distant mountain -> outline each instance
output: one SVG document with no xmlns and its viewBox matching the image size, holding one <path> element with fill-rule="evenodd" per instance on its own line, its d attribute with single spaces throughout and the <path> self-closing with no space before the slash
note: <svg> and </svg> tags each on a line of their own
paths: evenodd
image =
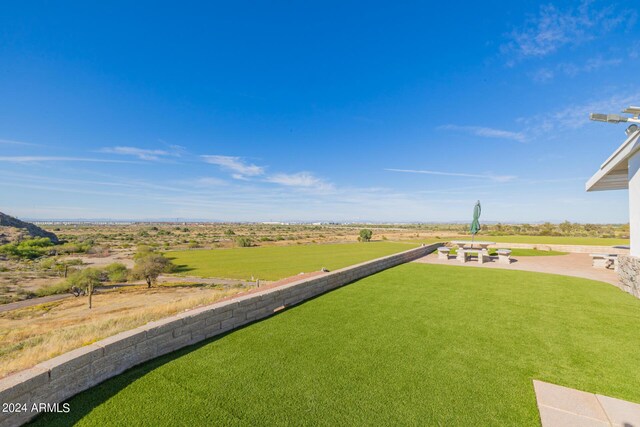
<svg viewBox="0 0 640 427">
<path fill-rule="evenodd" d="M 54 243 L 59 243 L 59 239 L 54 233 L 46 231 L 32 223 L 26 222 L 0 212 L 0 244 L 10 243 L 28 238 L 43 237 L 47 237 Z"/>
</svg>

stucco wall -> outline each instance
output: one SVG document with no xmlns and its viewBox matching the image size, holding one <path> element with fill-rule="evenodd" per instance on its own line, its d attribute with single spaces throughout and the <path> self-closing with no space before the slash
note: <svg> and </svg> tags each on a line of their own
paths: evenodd
<svg viewBox="0 0 640 427">
<path fill-rule="evenodd" d="M 291 306 L 323 293 L 383 270 L 415 259 L 434 251 L 441 243 L 417 248 L 278 287 L 242 296 L 223 302 L 192 310 L 133 329 L 69 352 L 31 368 L 0 380 L 0 403 L 18 403 L 27 405 L 27 412 L 15 413 L 0 413 L 0 426 L 19 426 L 39 414 L 31 411 L 33 403 L 60 403 L 74 395 L 143 362 L 226 332 L 271 315 L 283 308 Z"/>
</svg>

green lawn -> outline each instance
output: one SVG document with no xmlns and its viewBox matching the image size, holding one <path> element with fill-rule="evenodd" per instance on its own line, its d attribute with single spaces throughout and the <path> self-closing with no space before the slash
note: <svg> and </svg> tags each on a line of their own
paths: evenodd
<svg viewBox="0 0 640 427">
<path fill-rule="evenodd" d="M 144 364 L 71 399 L 71 414 L 50 414 L 38 419 L 36 426 L 65 426 L 77 423 L 88 426 L 123 425 L 403 425 L 540 425 L 532 383 L 533 378 L 575 388 L 640 402 L 640 301 L 608 284 L 578 278 L 516 271 L 415 264 L 402 265 L 359 281 L 227 335 Z"/>
<path fill-rule="evenodd" d="M 514 243 L 545 244 L 572 245 L 604 246 L 629 245 L 629 239 L 605 238 L 581 237 L 545 236 L 525 236 L 521 235 L 507 236 L 494 236 L 478 235 L 475 240 L 486 241 Z M 412 239 L 411 242 L 422 243 L 429 243 L 441 241 L 462 240 L 471 240 L 470 234 L 465 236 L 460 236 L 448 237 L 440 239 L 431 238 L 417 239 Z"/>
<path fill-rule="evenodd" d="M 277 246 L 225 249 L 180 251 L 168 252 L 167 256 L 179 267 L 179 274 L 192 275 L 204 277 L 212 277 L 242 279 L 258 278 L 265 280 L 276 280 L 295 275 L 301 272 L 319 271 L 323 267 L 333 270 L 410 249 L 418 244 L 386 242 L 370 242 L 366 243 L 328 244 Z"/>
</svg>

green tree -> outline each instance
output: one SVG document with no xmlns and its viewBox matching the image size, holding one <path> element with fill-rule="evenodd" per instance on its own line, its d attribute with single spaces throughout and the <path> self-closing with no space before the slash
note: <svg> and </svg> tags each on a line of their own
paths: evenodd
<svg viewBox="0 0 640 427">
<path fill-rule="evenodd" d="M 101 271 L 94 268 L 86 268 L 75 272 L 67 278 L 67 283 L 70 288 L 78 288 L 88 293 L 89 297 L 89 308 L 92 309 L 92 296 L 95 286 L 100 285 Z"/>
<path fill-rule="evenodd" d="M 364 242 L 369 242 L 371 239 L 373 234 L 372 230 L 368 229 L 361 229 L 359 235 L 359 241 Z"/>
<path fill-rule="evenodd" d="M 174 267 L 170 260 L 160 254 L 150 253 L 137 259 L 133 271 L 134 276 L 145 280 L 149 288 L 155 283 L 159 275 L 164 272 L 170 272 Z"/>
</svg>

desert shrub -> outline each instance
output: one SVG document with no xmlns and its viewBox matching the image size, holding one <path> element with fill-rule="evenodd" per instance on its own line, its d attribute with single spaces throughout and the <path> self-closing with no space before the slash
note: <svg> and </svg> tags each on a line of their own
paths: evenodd
<svg viewBox="0 0 640 427">
<path fill-rule="evenodd" d="M 89 254 L 101 256 L 108 256 L 110 252 L 108 247 L 102 246 L 92 246 L 86 250 L 86 253 Z"/>
<path fill-rule="evenodd" d="M 56 246 L 55 249 L 58 254 L 67 254 L 86 253 L 93 245 L 93 241 L 81 241 L 77 242 L 68 242 L 61 245 Z"/>
<path fill-rule="evenodd" d="M 112 263 L 105 267 L 105 271 L 107 276 L 107 279 L 111 282 L 126 282 L 128 277 L 128 269 L 124 264 L 120 263 Z"/>
<path fill-rule="evenodd" d="M 20 286 L 18 288 L 17 286 L 16 294 L 22 299 L 27 299 L 35 297 L 36 295 L 34 292 L 27 290 Z"/>
<path fill-rule="evenodd" d="M 253 245 L 252 240 L 248 237 L 238 237 L 236 240 L 236 245 L 239 247 L 250 247 Z"/>
<path fill-rule="evenodd" d="M 44 286 L 36 290 L 35 293 L 38 297 L 41 297 L 50 295 L 67 293 L 71 290 L 69 284 L 65 281 L 57 284 Z"/>
<path fill-rule="evenodd" d="M 369 242 L 371 239 L 373 234 L 372 230 L 368 229 L 361 229 L 359 235 L 358 240 L 362 242 Z"/>
<path fill-rule="evenodd" d="M 21 241 L 21 242 L 7 244 L 0 246 L 0 253 L 14 258 L 31 259 L 35 259 L 47 254 L 48 254 L 53 244 L 49 238 L 38 238 Z"/>
<path fill-rule="evenodd" d="M 150 246 L 146 245 L 138 245 L 136 253 L 134 255 L 134 261 L 138 261 L 137 260 L 154 253 L 153 249 Z"/>
</svg>

